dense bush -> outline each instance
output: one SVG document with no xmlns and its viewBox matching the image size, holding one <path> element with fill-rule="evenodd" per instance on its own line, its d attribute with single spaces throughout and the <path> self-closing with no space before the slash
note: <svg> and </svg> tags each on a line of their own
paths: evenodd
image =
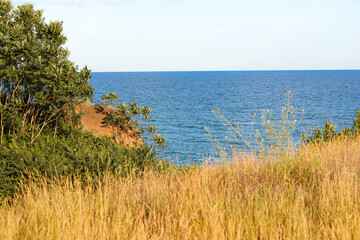
<svg viewBox="0 0 360 240">
<path fill-rule="evenodd" d="M 107 137 L 95 137 L 91 133 L 79 132 L 60 136 L 56 138 L 50 135 L 43 134 L 31 144 L 26 137 L 4 139 L 3 143 L 0 147 L 0 193 L 1 197 L 12 195 L 22 180 L 26 182 L 30 175 L 33 177 L 41 177 L 45 176 L 50 179 L 73 175 L 81 176 L 88 181 L 90 177 L 95 182 L 102 177 L 104 172 L 111 172 L 120 174 L 124 176 L 130 173 L 142 171 L 146 168 L 159 168 L 167 164 L 162 165 L 154 153 L 148 146 L 142 145 L 138 148 L 127 148 L 116 143 Z"/>
</svg>

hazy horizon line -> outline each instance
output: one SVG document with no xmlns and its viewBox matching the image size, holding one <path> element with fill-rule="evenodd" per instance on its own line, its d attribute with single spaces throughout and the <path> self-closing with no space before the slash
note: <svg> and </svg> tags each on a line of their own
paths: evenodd
<svg viewBox="0 0 360 240">
<path fill-rule="evenodd" d="M 259 69 L 261 70 L 143 70 L 133 71 L 121 70 L 101 71 L 91 71 L 94 73 L 120 73 L 137 73 L 156 72 L 266 72 L 264 71 L 272 72 L 279 71 L 277 72 L 284 71 L 282 72 L 289 71 L 360 71 L 360 69 L 292 69 L 280 70 L 282 69 L 274 70 L 269 70 L 265 69 L 263 70 Z"/>
</svg>

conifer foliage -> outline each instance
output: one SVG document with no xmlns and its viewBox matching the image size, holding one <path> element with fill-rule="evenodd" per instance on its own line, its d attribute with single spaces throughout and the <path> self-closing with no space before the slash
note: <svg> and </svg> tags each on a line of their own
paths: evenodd
<svg viewBox="0 0 360 240">
<path fill-rule="evenodd" d="M 81 102 L 92 97 L 93 89 L 88 82 L 92 73 L 86 67 L 80 70 L 74 63 L 68 60 L 69 52 L 64 46 L 66 39 L 62 32 L 62 22 L 54 22 L 46 23 L 41 10 L 35 10 L 32 4 L 25 4 L 14 8 L 9 0 L 0 0 L 0 145 L 5 135 L 18 135 L 26 134 L 32 143 L 46 129 L 51 129 L 55 135 L 58 124 L 67 116 L 70 109 Z"/>
</svg>

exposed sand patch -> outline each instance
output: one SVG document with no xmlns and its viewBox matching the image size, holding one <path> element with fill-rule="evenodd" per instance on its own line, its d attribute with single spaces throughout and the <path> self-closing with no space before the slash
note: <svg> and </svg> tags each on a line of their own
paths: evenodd
<svg viewBox="0 0 360 240">
<path fill-rule="evenodd" d="M 83 126 L 83 130 L 88 131 L 93 131 L 95 136 L 108 136 L 112 137 L 114 132 L 115 131 L 119 131 L 119 129 L 114 129 L 113 127 L 104 125 L 104 119 L 109 111 L 113 111 L 113 109 L 109 108 L 103 110 L 103 111 L 93 106 L 81 106 L 77 107 L 77 111 L 83 111 L 86 113 L 82 116 L 81 121 Z M 138 147 L 141 142 L 142 144 L 142 139 L 136 135 L 135 131 L 121 131 L 122 133 L 120 139 L 116 139 L 116 143 L 122 141 L 124 146 L 131 147 Z"/>
</svg>

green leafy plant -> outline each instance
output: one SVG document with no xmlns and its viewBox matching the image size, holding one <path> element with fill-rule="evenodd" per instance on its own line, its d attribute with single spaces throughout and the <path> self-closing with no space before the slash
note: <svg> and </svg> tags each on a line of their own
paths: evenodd
<svg viewBox="0 0 360 240">
<path fill-rule="evenodd" d="M 147 145 L 142 145 L 137 148 L 127 148 L 116 143 L 107 137 L 96 137 L 90 133 L 79 131 L 64 135 L 54 138 L 51 135 L 41 134 L 32 144 L 27 137 L 5 138 L 3 145 L 0 146 L 0 198 L 10 196 L 15 192 L 21 181 L 26 181 L 31 177 L 36 177 L 40 178 L 46 176 L 49 180 L 61 177 L 72 176 L 79 176 L 86 180 L 90 179 L 95 183 L 104 176 L 106 172 L 116 173 L 125 176 L 130 173 L 140 173 L 146 169 L 163 169 L 171 164 L 165 161 L 160 161 Z"/>
<path fill-rule="evenodd" d="M 68 118 L 68 112 L 76 105 L 92 97 L 93 89 L 88 82 L 90 78 L 90 71 L 86 67 L 80 70 L 75 64 L 68 59 L 69 51 L 63 47 L 67 39 L 62 32 L 62 22 L 45 23 L 41 10 L 35 10 L 31 4 L 24 4 L 14 9 L 10 1 L 0 0 L 0 145 L 5 135 L 27 135 L 30 142 L 34 142 L 46 128 L 56 132 L 58 126 L 61 119 Z M 61 122 L 66 124 L 67 120 Z"/>
<path fill-rule="evenodd" d="M 124 103 L 118 103 L 118 95 L 115 93 L 109 93 L 101 97 L 102 103 L 95 106 L 102 109 L 107 107 L 110 108 L 106 113 L 107 115 L 104 121 L 104 125 L 113 127 L 113 139 L 120 141 L 120 137 L 123 131 L 135 131 L 138 135 L 144 139 L 144 144 L 150 147 L 151 150 L 156 148 L 156 147 L 160 148 L 162 152 L 167 149 L 166 142 L 166 138 L 165 138 L 157 132 L 157 126 L 150 124 L 150 118 L 151 108 L 143 106 L 139 106 L 134 102 L 128 104 Z"/>
<path fill-rule="evenodd" d="M 324 123 L 324 127 L 325 128 L 321 129 L 317 127 L 308 134 L 307 134 L 303 132 L 301 134 L 302 141 L 306 144 L 310 143 L 325 142 L 331 140 L 333 140 L 340 137 L 358 137 L 360 134 L 360 108 L 357 112 L 357 117 L 353 119 L 353 126 L 349 128 L 345 128 L 337 132 L 336 131 L 336 125 L 329 121 Z"/>
</svg>

